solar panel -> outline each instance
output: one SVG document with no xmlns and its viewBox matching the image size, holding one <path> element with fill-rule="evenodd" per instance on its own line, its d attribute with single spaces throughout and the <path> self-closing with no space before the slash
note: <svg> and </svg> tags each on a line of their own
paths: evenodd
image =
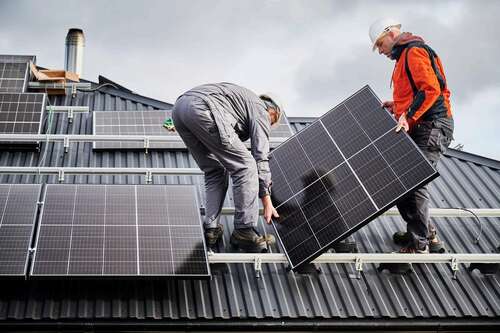
<svg viewBox="0 0 500 333">
<path fill-rule="evenodd" d="M 31 275 L 36 276 L 165 276 L 194 278 L 209 277 L 209 270 L 207 256 L 200 219 L 196 188 L 189 185 L 68 185 L 46 185 L 45 198 L 38 230 L 35 255 Z"/>
<path fill-rule="evenodd" d="M 39 134 L 41 130 L 41 125 L 46 101 L 44 93 L 0 93 L 0 134 Z"/>
<path fill-rule="evenodd" d="M 28 63 L 15 63 L 1 62 L 0 60 L 0 92 L 16 92 L 20 93 L 25 91 L 28 80 L 29 71 L 29 67 Z"/>
<path fill-rule="evenodd" d="M 381 103 L 369 86 L 366 86 L 278 147 L 271 152 L 270 166 L 273 177 L 272 197 L 280 217 L 273 225 L 293 269 L 315 258 L 336 242 L 340 241 L 384 212 L 405 194 L 437 177 L 437 172 L 426 159 L 408 135 L 402 131 L 395 132 L 396 123 L 392 116 L 381 107 Z"/>
<path fill-rule="evenodd" d="M 26 274 L 29 252 L 35 221 L 37 210 L 37 203 L 40 195 L 41 185 L 20 184 L 0 184 L 0 276 L 22 276 Z"/>
<path fill-rule="evenodd" d="M 0 62 L 11 63 L 27 63 L 31 62 L 36 63 L 36 56 L 30 55 L 0 55 Z"/>
<path fill-rule="evenodd" d="M 151 110 L 149 111 L 94 111 L 93 133 L 97 135 L 118 135 L 171 136 L 178 137 L 178 133 L 166 131 L 162 124 L 167 117 L 171 117 L 171 110 Z M 97 150 L 132 149 L 144 149 L 144 143 L 120 141 L 112 142 L 98 142 L 94 143 L 93 148 Z M 279 125 L 271 129 L 270 137 L 283 137 L 287 138 L 291 136 L 292 132 L 286 116 L 282 115 Z M 185 144 L 180 140 L 177 142 L 151 142 L 149 149 L 186 149 Z"/>
<path fill-rule="evenodd" d="M 94 111 L 94 134 L 99 135 L 120 135 L 179 136 L 174 132 L 170 132 L 165 130 L 162 125 L 164 121 L 167 117 L 171 117 L 171 110 L 151 110 L 149 111 Z M 104 150 L 111 149 L 144 149 L 144 144 L 136 142 L 116 141 L 118 142 L 94 142 L 94 149 L 100 149 Z M 150 142 L 150 149 L 186 148 L 180 140 L 179 142 L 170 143 Z"/>
</svg>

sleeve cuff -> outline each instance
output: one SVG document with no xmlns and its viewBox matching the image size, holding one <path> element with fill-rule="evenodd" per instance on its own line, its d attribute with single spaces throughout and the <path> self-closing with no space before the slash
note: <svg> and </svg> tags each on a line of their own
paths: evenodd
<svg viewBox="0 0 500 333">
<path fill-rule="evenodd" d="M 270 195 L 270 193 L 269 189 L 262 189 L 264 190 L 259 190 L 259 197 L 260 199 L 268 195 Z"/>
</svg>

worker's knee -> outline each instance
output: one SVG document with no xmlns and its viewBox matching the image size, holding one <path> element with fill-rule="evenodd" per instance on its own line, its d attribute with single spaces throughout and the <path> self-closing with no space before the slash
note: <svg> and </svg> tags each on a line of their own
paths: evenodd
<svg viewBox="0 0 500 333">
<path fill-rule="evenodd" d="M 205 179 L 208 181 L 216 180 L 220 180 L 222 181 L 228 178 L 228 173 L 225 168 L 221 167 L 212 166 L 207 168 L 201 169 L 203 170 L 205 175 Z"/>
</svg>

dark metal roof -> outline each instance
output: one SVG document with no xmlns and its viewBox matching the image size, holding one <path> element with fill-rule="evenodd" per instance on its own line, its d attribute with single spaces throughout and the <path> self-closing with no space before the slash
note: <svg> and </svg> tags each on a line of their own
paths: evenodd
<svg viewBox="0 0 500 333">
<path fill-rule="evenodd" d="M 283 264 L 264 264 L 262 279 L 255 278 L 253 265 L 233 264 L 214 270 L 211 281 L 171 280 L 123 280 L 3 281 L 0 285 L 0 325 L 58 325 L 61 329 L 65 325 L 96 327 L 120 327 L 140 325 L 141 329 L 149 327 L 157 329 L 186 325 L 197 329 L 205 325 L 215 328 L 230 324 L 248 328 L 257 324 L 267 327 L 302 328 L 338 327 L 384 325 L 402 328 L 426 328 L 453 327 L 457 325 L 500 325 L 500 275 L 485 276 L 476 271 L 468 272 L 463 265 L 456 281 L 452 277 L 452 271 L 448 265 L 428 264 L 416 265 L 414 274 L 400 276 L 377 271 L 376 265 L 366 265 L 359 280 L 353 264 L 322 264 L 322 274 L 300 275 L 288 272 Z M 484 158 L 461 152 L 451 152 L 444 157 L 439 167 L 441 176 L 430 185 L 433 207 L 461 207 L 500 208 L 500 173 L 497 160 L 486 163 Z M 62 143 L 50 143 L 40 152 L 0 152 L 0 166 L 186 167 L 196 167 L 196 163 L 186 151 L 152 151 L 148 154 L 130 151 L 92 152 L 92 143 L 75 143 L 66 154 Z M 435 218 L 441 237 L 452 252 L 490 252 L 500 244 L 500 219 L 482 217 L 483 231 L 479 244 L 473 244 L 473 238 L 480 229 L 473 218 Z M 107 86 L 100 91 L 78 92 L 77 97 L 66 96 L 51 98 L 51 103 L 58 105 L 89 105 L 91 110 L 146 110 L 169 108 L 171 104 L 154 100 L 126 91 Z M 392 250 L 391 234 L 405 227 L 400 217 L 381 217 L 358 231 L 355 236 L 361 252 L 387 252 Z M 66 114 L 55 114 L 51 133 L 92 134 L 92 113 L 75 115 L 73 124 L 68 123 Z M 66 183 L 142 184 L 144 176 L 91 176 L 66 176 Z M 57 183 L 57 176 L 0 175 L 0 183 Z M 202 178 L 194 176 L 153 176 L 153 184 L 202 184 Z M 223 217 L 223 223 L 227 226 L 223 246 L 229 245 L 228 240 L 232 227 L 232 217 Z M 302 129 L 311 119 L 291 119 L 294 130 Z M 229 194 L 224 206 L 232 206 L 232 195 Z"/>
</svg>

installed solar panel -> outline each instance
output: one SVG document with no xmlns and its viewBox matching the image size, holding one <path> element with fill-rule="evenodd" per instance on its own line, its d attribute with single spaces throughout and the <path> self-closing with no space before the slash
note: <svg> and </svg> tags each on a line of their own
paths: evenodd
<svg viewBox="0 0 500 333">
<path fill-rule="evenodd" d="M 37 209 L 37 203 L 40 195 L 41 185 L 36 185 L 0 184 L 0 276 L 13 276 L 26 274 L 29 250 L 33 232 Z"/>
<path fill-rule="evenodd" d="M 0 93 L 0 134 L 39 134 L 41 130 L 41 122 L 45 108 L 45 94 L 41 93 Z"/>
<path fill-rule="evenodd" d="M 93 124 L 94 128 L 94 134 L 99 135 L 116 135 L 120 136 L 125 135 L 158 136 L 179 136 L 174 132 L 170 132 L 165 130 L 162 125 L 164 121 L 167 117 L 171 117 L 171 110 L 151 110 L 149 111 L 95 111 Z M 118 141 L 116 142 L 94 142 L 94 149 L 144 149 L 144 143 Z M 182 141 L 175 143 L 168 143 L 150 142 L 150 149 L 184 148 Z"/>
<path fill-rule="evenodd" d="M 171 110 L 155 110 L 153 111 L 94 111 L 93 133 L 97 135 L 128 135 L 161 136 L 171 136 L 178 137 L 178 133 L 166 131 L 162 124 L 167 117 L 171 117 Z M 144 149 L 144 144 L 136 142 L 116 141 L 118 142 L 94 142 L 94 149 L 102 150 L 125 149 Z M 270 137 L 290 137 L 292 133 L 287 118 L 283 115 L 278 126 L 272 128 Z M 183 149 L 187 147 L 180 139 L 178 142 L 163 143 L 157 142 L 151 142 L 149 149 Z"/>
<path fill-rule="evenodd" d="M 15 63 L 1 62 L 0 60 L 0 92 L 16 92 L 20 93 L 26 91 L 26 86 L 28 81 L 29 69 L 28 63 Z"/>
<path fill-rule="evenodd" d="M 310 261 L 330 247 L 334 243 L 340 241 L 388 209 L 401 197 L 410 191 L 438 176 L 437 172 L 426 159 L 408 135 L 402 131 L 395 132 L 396 123 L 392 116 L 381 107 L 381 103 L 369 86 L 366 86 L 271 152 L 270 165 L 273 178 L 272 197 L 281 218 L 273 224 L 293 269 Z"/>
<path fill-rule="evenodd" d="M 13 63 L 27 63 L 31 62 L 36 63 L 36 56 L 28 55 L 0 55 L 0 62 Z"/>
<path fill-rule="evenodd" d="M 288 138 L 292 135 L 292 131 L 288 120 L 286 116 L 283 111 L 283 113 L 277 126 L 271 128 L 270 138 L 271 137 Z M 275 146 L 271 145 L 271 149 L 278 145 L 275 145 Z"/>
<path fill-rule="evenodd" d="M 210 276 L 200 218 L 195 187 L 186 185 L 47 185 L 41 219 L 37 236 L 36 250 L 31 275 L 36 276 L 151 276 L 202 277 Z"/>
</svg>

